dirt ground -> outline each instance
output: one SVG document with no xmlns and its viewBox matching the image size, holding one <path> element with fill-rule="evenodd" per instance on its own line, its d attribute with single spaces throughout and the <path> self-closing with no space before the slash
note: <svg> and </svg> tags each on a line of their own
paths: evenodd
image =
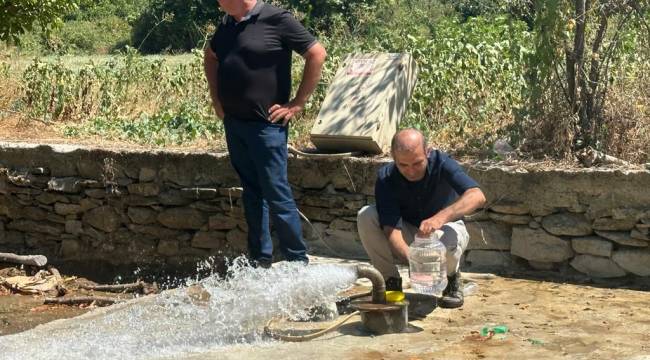
<svg viewBox="0 0 650 360">
<path fill-rule="evenodd" d="M 601 284 L 568 284 L 548 274 L 541 279 L 509 277 L 466 272 L 463 278 L 478 284 L 478 291 L 467 298 L 462 309 L 435 309 L 430 299 L 408 294 L 411 304 L 409 308 L 410 333 L 374 336 L 364 331 L 359 317 L 355 316 L 337 330 L 318 339 L 302 343 L 274 343 L 262 346 L 234 346 L 218 352 L 189 355 L 184 358 L 199 359 L 278 359 L 527 359 L 650 359 L 650 288 L 646 282 L 628 280 Z M 42 306 L 42 297 L 6 295 L 0 297 L 0 336 L 18 332 L 55 319 L 72 317 L 88 311 L 77 306 Z M 276 325 L 277 331 L 325 329 L 330 323 L 300 323 L 289 322 Z M 509 333 L 488 339 L 480 338 L 477 334 L 484 326 L 506 325 Z"/>
<path fill-rule="evenodd" d="M 605 288 L 556 282 L 500 277 L 490 279 L 474 279 L 480 288 L 477 293 L 467 298 L 463 308 L 454 310 L 437 308 L 431 311 L 431 306 L 421 301 L 413 301 L 408 311 L 415 333 L 372 336 L 363 331 L 358 316 L 335 332 L 307 343 L 284 343 L 262 348 L 237 347 L 218 357 L 229 359 L 263 359 L 274 358 L 297 359 L 319 358 L 338 359 L 637 359 L 650 359 L 650 291 Z M 507 325 L 509 332 L 503 336 L 498 335 L 486 341 L 476 335 L 483 326 Z M 208 359 L 217 354 L 200 354 L 191 359 Z M 297 329 L 299 325 L 285 324 L 286 329 Z M 324 328 L 327 324 L 311 324 L 316 328 Z"/>
<path fill-rule="evenodd" d="M 44 299 L 58 297 L 53 293 L 36 295 L 23 293 L 11 290 L 2 284 L 2 275 L 9 276 L 7 273 L 12 273 L 10 276 L 21 275 L 32 275 L 36 271 L 28 272 L 14 268 L 1 268 L 0 273 L 0 336 L 8 335 L 25 331 L 54 320 L 71 318 L 85 313 L 95 308 L 95 304 L 89 303 L 74 305 L 44 304 Z M 80 289 L 80 285 L 98 285 L 84 278 L 68 277 L 64 276 L 63 284 L 67 293 L 58 299 L 74 297 L 86 297 L 90 296 L 123 300 L 133 299 L 134 295 L 130 293 L 112 293 L 101 291 L 88 290 Z"/>
</svg>

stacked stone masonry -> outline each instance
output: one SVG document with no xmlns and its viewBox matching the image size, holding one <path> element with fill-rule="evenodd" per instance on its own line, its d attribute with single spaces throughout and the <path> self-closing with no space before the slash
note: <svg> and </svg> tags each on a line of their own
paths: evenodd
<svg viewBox="0 0 650 360">
<path fill-rule="evenodd" d="M 14 143 L 0 143 L 0 252 L 47 255 L 53 264 L 82 263 L 91 265 L 99 262 L 115 266 L 184 266 L 192 270 L 196 263 L 210 257 L 232 257 L 246 251 L 246 226 L 238 181 L 226 154 L 128 151 L 57 145 L 46 146 Z M 479 269 L 517 269 L 522 267 L 558 271 L 575 271 L 597 278 L 650 275 L 650 171 L 600 169 L 558 170 L 474 164 L 466 166 L 468 173 L 479 181 L 488 198 L 488 207 L 465 219 L 471 238 L 463 266 Z M 353 258 L 366 258 L 356 230 L 356 213 L 363 205 L 374 203 L 373 188 L 376 170 L 388 160 L 366 158 L 318 159 L 290 158 L 289 175 L 298 207 L 306 219 L 302 229 L 313 253 Z"/>
</svg>

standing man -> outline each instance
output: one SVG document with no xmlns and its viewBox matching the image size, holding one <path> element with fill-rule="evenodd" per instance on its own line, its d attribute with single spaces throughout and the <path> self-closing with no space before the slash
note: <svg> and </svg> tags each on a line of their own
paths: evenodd
<svg viewBox="0 0 650 360">
<path fill-rule="evenodd" d="M 217 0 L 225 14 L 204 54 L 204 68 L 214 109 L 218 117 L 223 118 L 227 144 L 232 164 L 239 176 L 243 187 L 243 199 L 248 231 L 249 256 L 260 266 L 267 267 L 271 266 L 273 249 L 269 226 L 269 211 L 279 237 L 281 250 L 287 260 L 307 262 L 306 245 L 302 236 L 300 217 L 288 182 L 287 171 L 287 148 L 288 122 L 303 109 L 306 102 L 317 86 L 326 54 L 323 46 L 288 12 L 258 0 Z M 291 60 L 293 51 L 298 53 L 306 60 L 301 81 L 295 97 L 291 98 Z"/>
<path fill-rule="evenodd" d="M 365 206 L 358 213 L 358 231 L 364 247 L 373 265 L 386 278 L 386 289 L 390 291 L 402 291 L 402 281 L 396 266 L 397 262 L 408 263 L 409 244 L 414 241 L 415 233 L 427 235 L 438 229 L 444 231 L 441 241 L 447 249 L 447 264 L 448 284 L 439 303 L 440 307 L 455 308 L 463 305 L 463 296 L 459 268 L 460 258 L 468 243 L 469 236 L 461 218 L 485 204 L 486 199 L 478 184 L 464 172 L 457 162 L 441 151 L 428 149 L 423 134 L 415 129 L 405 129 L 394 135 L 391 145 L 391 154 L 394 161 L 379 169 L 375 187 L 376 205 Z"/>
</svg>

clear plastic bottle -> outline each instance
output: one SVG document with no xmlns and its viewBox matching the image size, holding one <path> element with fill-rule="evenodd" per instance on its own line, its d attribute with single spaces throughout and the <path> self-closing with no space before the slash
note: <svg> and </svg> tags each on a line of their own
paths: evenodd
<svg viewBox="0 0 650 360">
<path fill-rule="evenodd" d="M 447 287 L 446 258 L 446 247 L 439 240 L 443 233 L 440 229 L 427 236 L 422 236 L 416 235 L 414 241 L 409 247 L 409 270 L 411 287 L 415 292 L 430 295 L 441 298 L 443 290 Z"/>
</svg>

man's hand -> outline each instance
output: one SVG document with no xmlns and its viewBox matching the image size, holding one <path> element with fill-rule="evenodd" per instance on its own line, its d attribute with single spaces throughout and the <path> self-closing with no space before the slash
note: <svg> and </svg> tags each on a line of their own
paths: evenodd
<svg viewBox="0 0 650 360">
<path fill-rule="evenodd" d="M 293 100 L 288 103 L 283 105 L 277 104 L 274 105 L 268 110 L 269 114 L 269 121 L 272 123 L 276 123 L 280 122 L 284 126 L 296 115 L 300 113 L 303 109 L 304 105 L 300 104 L 294 100 Z"/>
<path fill-rule="evenodd" d="M 419 232 L 424 235 L 428 235 L 433 231 L 440 229 L 448 222 L 455 221 L 472 212 L 485 204 L 486 199 L 482 191 L 478 188 L 470 188 L 464 192 L 458 200 L 451 205 L 443 209 L 430 218 L 423 220 L 419 228 Z"/>
<path fill-rule="evenodd" d="M 419 229 L 419 234 L 427 236 L 432 232 L 436 230 L 441 229 L 444 225 L 444 224 L 448 222 L 443 216 L 439 213 L 421 222 Z"/>
</svg>

